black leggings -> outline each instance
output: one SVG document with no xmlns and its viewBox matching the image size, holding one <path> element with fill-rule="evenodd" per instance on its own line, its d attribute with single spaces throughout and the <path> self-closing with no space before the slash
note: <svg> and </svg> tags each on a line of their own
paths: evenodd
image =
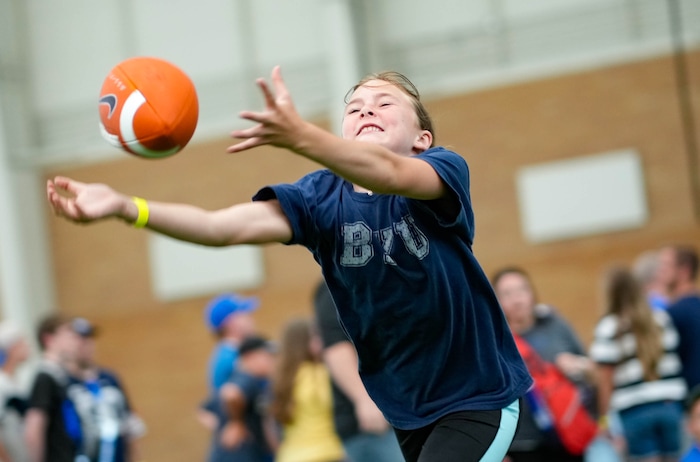
<svg viewBox="0 0 700 462">
<path fill-rule="evenodd" d="M 509 435 L 506 446 L 500 451 L 504 455 L 512 439 L 517 421 L 513 422 L 502 422 L 502 415 L 505 411 L 462 411 L 446 415 L 428 426 L 413 430 L 406 430 L 394 429 L 403 454 L 407 462 L 477 462 L 481 460 L 491 446 L 500 430 Z"/>
</svg>

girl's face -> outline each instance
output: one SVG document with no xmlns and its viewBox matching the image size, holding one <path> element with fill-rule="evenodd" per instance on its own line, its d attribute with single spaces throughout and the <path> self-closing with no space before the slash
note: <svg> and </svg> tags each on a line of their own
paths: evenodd
<svg viewBox="0 0 700 462">
<path fill-rule="evenodd" d="M 393 84 L 380 80 L 371 80 L 356 89 L 350 98 L 345 110 L 342 126 L 342 137 L 345 139 L 361 141 L 378 144 L 398 154 L 411 155 L 419 153 L 429 148 L 432 141 L 432 134 L 426 130 L 420 130 L 417 115 L 410 96 Z"/>
</svg>

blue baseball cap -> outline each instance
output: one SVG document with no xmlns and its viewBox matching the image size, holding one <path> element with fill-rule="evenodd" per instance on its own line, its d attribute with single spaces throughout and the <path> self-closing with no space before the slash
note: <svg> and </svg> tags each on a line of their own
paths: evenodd
<svg viewBox="0 0 700 462">
<path fill-rule="evenodd" d="M 81 317 L 73 318 L 70 324 L 73 331 L 79 335 L 84 338 L 91 338 L 96 336 L 98 330 L 90 321 L 85 318 Z"/>
<path fill-rule="evenodd" d="M 243 297 L 239 295 L 231 293 L 227 293 L 216 297 L 209 302 L 205 310 L 206 322 L 211 331 L 217 331 L 229 316 L 236 313 L 253 312 L 259 305 L 259 299 L 255 297 Z"/>
</svg>

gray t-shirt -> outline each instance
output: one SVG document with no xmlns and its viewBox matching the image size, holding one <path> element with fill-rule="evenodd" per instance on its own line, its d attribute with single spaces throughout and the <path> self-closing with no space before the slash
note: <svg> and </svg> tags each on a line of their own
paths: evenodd
<svg viewBox="0 0 700 462">
<path fill-rule="evenodd" d="M 536 322 L 530 330 L 520 334 L 523 339 L 547 362 L 554 363 L 558 354 L 565 352 L 585 356 L 586 352 L 582 344 L 569 324 L 554 311 L 554 309 L 546 305 L 538 305 L 536 308 Z"/>
<path fill-rule="evenodd" d="M 581 342 L 569 324 L 555 312 L 553 308 L 547 305 L 539 305 L 535 308 L 536 316 L 535 324 L 527 331 L 519 334 L 535 351 L 545 361 L 553 363 L 557 355 L 565 352 L 585 356 L 586 352 Z M 550 445 L 560 446 L 558 440 L 550 434 L 544 434 L 537 426 L 528 405 L 523 404 L 521 408 L 521 419 L 511 447 L 511 451 L 531 451 L 543 445 L 552 446 Z M 586 384 L 582 383 L 576 383 L 583 389 Z M 593 398 L 587 396 L 587 401 Z"/>
</svg>

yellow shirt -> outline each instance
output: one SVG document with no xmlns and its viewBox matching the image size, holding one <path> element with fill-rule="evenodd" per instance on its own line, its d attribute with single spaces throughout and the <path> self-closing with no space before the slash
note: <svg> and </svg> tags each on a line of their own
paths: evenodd
<svg viewBox="0 0 700 462">
<path fill-rule="evenodd" d="M 335 431 L 332 414 L 332 398 L 329 374 L 322 363 L 307 362 L 301 364 L 296 376 L 292 397 L 294 405 L 292 422 L 283 428 L 282 440 L 276 456 L 276 462 L 322 462 L 339 461 L 345 458 L 342 445 Z"/>
</svg>

